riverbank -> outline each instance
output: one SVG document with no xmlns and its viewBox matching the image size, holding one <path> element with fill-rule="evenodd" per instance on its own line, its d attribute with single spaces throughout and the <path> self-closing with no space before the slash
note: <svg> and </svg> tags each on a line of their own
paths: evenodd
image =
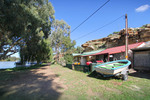
<svg viewBox="0 0 150 100">
<path fill-rule="evenodd" d="M 0 69 L 0 71 L 16 71 L 27 70 L 40 68 L 41 67 L 46 65 L 33 65 L 28 67 L 27 66 L 17 67 L 5 69 Z"/>
<path fill-rule="evenodd" d="M 32 63 L 28 62 L 24 65 L 16 65 L 16 62 L 12 61 L 0 61 L 0 69 L 4 69 L 17 68 L 15 67 L 19 68 L 18 67 L 24 68 L 22 67 L 30 67 L 34 65 L 36 65 L 36 63 Z M 46 65 L 44 64 L 42 63 L 42 65 Z"/>
<path fill-rule="evenodd" d="M 0 69 L 4 69 L 13 68 L 17 65 L 15 65 L 15 61 L 0 61 Z"/>
<path fill-rule="evenodd" d="M 14 57 L 10 57 L 4 60 L 0 60 L 1 61 L 19 61 L 20 59 L 21 58 Z"/>
</svg>

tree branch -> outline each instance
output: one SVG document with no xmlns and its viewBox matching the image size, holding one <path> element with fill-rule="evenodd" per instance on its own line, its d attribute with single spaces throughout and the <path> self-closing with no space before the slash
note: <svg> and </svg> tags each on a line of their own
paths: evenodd
<svg viewBox="0 0 150 100">
<path fill-rule="evenodd" d="M 1 56 L 0 54 L 0 60 L 3 59 L 5 59 L 7 57 L 7 53 L 9 53 L 13 47 L 17 45 L 18 43 L 19 42 L 23 39 L 21 38 L 19 39 L 12 45 L 11 46 L 10 48 L 5 51 L 4 52 Z M 16 51 L 15 52 L 16 54 Z"/>
</svg>

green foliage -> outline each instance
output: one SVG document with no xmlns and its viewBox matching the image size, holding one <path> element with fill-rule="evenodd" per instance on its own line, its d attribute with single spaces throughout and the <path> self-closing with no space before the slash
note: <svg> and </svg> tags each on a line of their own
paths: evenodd
<svg viewBox="0 0 150 100">
<path fill-rule="evenodd" d="M 61 57 L 58 63 L 63 66 L 66 66 L 66 59 L 65 61 L 64 57 Z"/>
<path fill-rule="evenodd" d="M 82 53 L 83 52 L 83 48 L 79 46 L 77 46 L 74 51 L 74 53 Z"/>
<path fill-rule="evenodd" d="M 66 62 L 66 64 L 72 64 L 73 62 L 73 58 L 72 54 L 66 54 L 65 53 L 64 58 Z"/>
<path fill-rule="evenodd" d="M 4 54 L 0 56 L 0 59 L 4 59 L 10 51 L 13 52 L 17 52 L 17 51 L 14 47 L 19 46 L 16 48 L 19 48 L 29 44 L 29 42 L 33 42 L 35 40 L 36 44 L 37 43 L 39 39 L 36 35 L 40 33 L 42 31 L 44 35 L 39 38 L 48 38 L 49 35 L 51 30 L 51 23 L 53 22 L 54 18 L 54 11 L 53 7 L 50 2 L 47 1 L 49 0 L 1 0 L 0 3 L 0 16 L 1 14 L 0 23 L 1 21 L 0 30 L 0 41 L 1 39 L 0 47 L 0 51 Z"/>
<path fill-rule="evenodd" d="M 47 39 L 43 39 L 41 40 L 36 42 L 32 42 L 32 41 L 28 44 L 25 46 L 21 48 L 20 52 L 21 62 L 24 63 L 27 61 L 37 61 L 38 63 L 43 62 L 51 62 L 53 57 L 52 53 L 53 55 L 52 48 L 50 46 L 50 41 Z"/>
<path fill-rule="evenodd" d="M 68 55 L 72 54 L 72 48 L 73 50 L 74 46 L 76 43 L 73 39 L 73 42 L 70 37 L 70 26 L 64 21 L 62 20 L 58 21 L 60 20 L 55 20 L 55 21 L 52 26 L 52 32 L 51 37 L 50 39 L 52 44 L 51 44 L 56 54 L 56 57 L 61 53 Z M 67 63 L 70 62 L 68 58 L 64 57 Z M 55 62 L 59 62 L 60 60 L 61 59 L 56 59 L 57 61 Z"/>
<path fill-rule="evenodd" d="M 8 57 L 8 58 L 4 60 L 0 60 L 3 61 L 12 61 L 21 60 L 19 58 L 13 57 Z"/>
<path fill-rule="evenodd" d="M 146 28 L 147 26 L 147 24 L 146 24 L 141 27 L 139 28 Z"/>
<path fill-rule="evenodd" d="M 38 63 L 42 61 L 43 62 L 51 62 L 53 57 L 52 56 L 52 48 L 55 49 L 56 54 L 58 54 L 62 52 L 66 52 L 66 54 L 71 54 L 72 51 L 76 42 L 71 40 L 70 37 L 70 27 L 65 21 L 61 20 L 55 20 L 54 22 L 55 17 L 54 16 L 54 10 L 52 4 L 46 0 L 1 0 L 0 3 L 0 15 L 2 15 L 0 19 L 1 24 L 0 27 L 0 41 L 1 39 L 0 46 L 0 51 L 4 54 L 0 56 L 0 59 L 4 59 L 10 51 L 14 53 L 18 51 L 19 48 L 20 52 L 21 63 L 25 63 L 27 61 L 37 61 Z M 52 27 L 52 35 L 50 35 L 51 33 L 51 25 Z"/>
<path fill-rule="evenodd" d="M 53 58 L 53 52 L 51 47 L 50 46 L 50 41 L 47 39 L 43 39 L 41 42 L 40 46 L 41 46 L 39 51 L 37 59 L 40 59 L 39 62 L 41 61 L 46 62 L 51 62 Z"/>
<path fill-rule="evenodd" d="M 52 47 L 54 48 L 56 53 L 60 52 L 61 49 L 61 52 L 65 52 L 76 44 L 75 41 L 71 41 L 70 36 L 70 26 L 64 21 L 62 20 L 58 21 L 60 20 L 55 20 L 55 21 L 52 26 L 53 31 L 52 29 L 51 42 L 52 40 L 51 44 L 52 42 Z"/>
<path fill-rule="evenodd" d="M 119 32 L 113 32 L 113 34 L 119 34 Z"/>
<path fill-rule="evenodd" d="M 108 35 L 107 37 L 111 37 L 115 36 L 119 34 L 119 32 L 113 32 L 113 33 Z"/>
</svg>

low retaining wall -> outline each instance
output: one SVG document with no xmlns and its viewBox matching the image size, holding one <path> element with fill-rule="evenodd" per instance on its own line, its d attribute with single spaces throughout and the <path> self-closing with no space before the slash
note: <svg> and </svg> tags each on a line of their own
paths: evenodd
<svg viewBox="0 0 150 100">
<path fill-rule="evenodd" d="M 84 65 L 76 65 L 70 64 L 66 64 L 65 68 L 66 66 L 67 68 L 79 71 L 88 72 L 90 72 L 90 66 Z"/>
<path fill-rule="evenodd" d="M 88 72 L 92 72 L 96 69 L 93 67 L 97 65 L 97 63 L 93 63 L 89 65 L 78 65 L 70 64 L 66 64 L 65 68 L 66 66 L 67 68 L 79 71 Z"/>
</svg>

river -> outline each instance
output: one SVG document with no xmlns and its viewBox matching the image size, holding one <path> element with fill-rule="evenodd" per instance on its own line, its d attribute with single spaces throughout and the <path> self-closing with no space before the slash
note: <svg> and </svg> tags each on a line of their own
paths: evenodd
<svg viewBox="0 0 150 100">
<path fill-rule="evenodd" d="M 0 69 L 4 69 L 13 68 L 15 67 L 15 61 L 1 61 L 0 64 Z"/>
<path fill-rule="evenodd" d="M 0 61 L 0 69 L 5 69 L 12 68 L 16 67 L 15 62 L 16 61 Z M 30 64 L 28 63 L 26 63 L 26 66 L 30 66 Z"/>
</svg>

